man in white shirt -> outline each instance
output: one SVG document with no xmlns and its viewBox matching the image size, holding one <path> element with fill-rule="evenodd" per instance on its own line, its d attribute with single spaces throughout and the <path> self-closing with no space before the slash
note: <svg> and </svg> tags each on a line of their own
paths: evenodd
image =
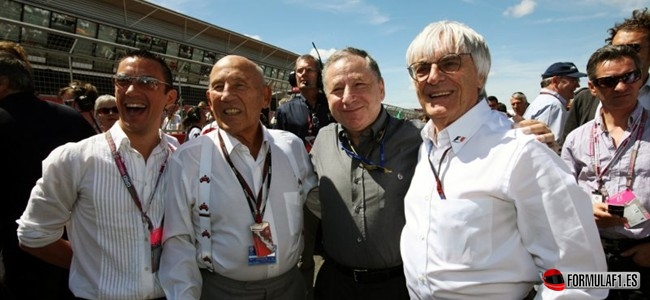
<svg viewBox="0 0 650 300">
<path fill-rule="evenodd" d="M 162 58 L 145 50 L 128 53 L 119 63 L 114 80 L 116 101 L 120 118 L 109 131 L 75 143 L 69 143 L 55 149 L 43 162 L 43 175 L 33 188 L 27 208 L 19 220 L 18 237 L 24 250 L 50 263 L 70 269 L 69 287 L 76 297 L 90 299 L 157 299 L 165 296 L 156 276 L 157 262 L 161 248 L 161 225 L 164 211 L 162 193 L 165 184 L 161 180 L 167 159 L 176 145 L 159 130 L 164 106 L 176 100 L 177 94 L 171 83 L 173 79 L 171 71 Z M 69 240 L 60 239 L 66 226 Z"/>
<path fill-rule="evenodd" d="M 316 177 L 303 144 L 298 137 L 288 132 L 268 129 L 261 125 L 259 117 L 261 110 L 270 104 L 261 67 L 244 57 L 231 55 L 220 59 L 211 71 L 207 95 L 218 126 L 212 131 L 187 142 L 170 159 L 166 196 L 164 246 L 161 264 L 160 278 L 168 299 L 304 299 L 307 293 L 306 283 L 296 267 L 303 247 L 303 206 L 308 191 L 316 185 Z"/>
<path fill-rule="evenodd" d="M 575 64 L 568 62 L 557 62 L 548 67 L 546 71 L 542 74 L 542 79 L 540 84 L 542 88 L 538 96 L 534 99 L 526 110 L 523 116 L 524 119 L 533 119 L 543 121 L 548 125 L 558 141 L 561 137 L 566 120 L 568 116 L 568 103 L 573 98 L 573 94 L 576 89 L 580 87 L 579 78 L 587 75 L 579 72 Z"/>
<path fill-rule="evenodd" d="M 491 62 L 488 48 L 484 38 L 466 25 L 449 21 L 429 24 L 413 41 L 407 51 L 407 63 L 421 106 L 431 119 L 421 131 L 423 143 L 420 147 L 416 169 L 404 202 L 406 222 L 401 238 L 401 253 L 411 299 L 523 299 L 531 292 L 533 285 L 541 283 L 541 276 L 546 270 L 556 268 L 565 272 L 583 272 L 606 271 L 605 259 L 591 213 L 589 196 L 578 187 L 569 170 L 556 154 L 519 130 L 511 129 L 511 122 L 500 112 L 490 110 L 484 98 L 484 89 Z M 546 299 L 571 299 L 605 297 L 608 290 L 575 289 L 559 292 L 540 286 L 537 296 Z"/>
</svg>

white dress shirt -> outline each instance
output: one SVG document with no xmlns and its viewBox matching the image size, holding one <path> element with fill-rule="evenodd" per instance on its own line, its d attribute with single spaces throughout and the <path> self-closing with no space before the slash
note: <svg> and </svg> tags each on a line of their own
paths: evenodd
<svg viewBox="0 0 650 300">
<path fill-rule="evenodd" d="M 556 138 L 556 142 L 561 138 L 568 115 L 568 110 L 566 109 L 567 99 L 565 99 L 555 91 L 546 88 L 542 88 L 539 95 L 530 103 L 523 116 L 524 119 L 532 119 L 544 122 L 550 129 Z"/>
<path fill-rule="evenodd" d="M 165 296 L 156 276 L 151 270 L 151 248 L 149 240 L 149 230 L 122 179 L 104 134 L 99 134 L 76 143 L 69 143 L 55 149 L 43 162 L 43 176 L 33 189 L 26 210 L 18 221 L 18 238 L 27 247 L 43 247 L 60 239 L 66 224 L 68 237 L 73 251 L 69 282 L 70 290 L 78 297 L 93 299 L 152 299 Z M 146 162 L 141 154 L 130 146 L 130 142 L 120 126 L 112 126 L 110 132 L 144 208 L 156 228 L 160 226 L 164 209 L 162 194 L 164 187 L 163 179 L 155 189 L 156 180 L 160 174 L 161 167 L 169 156 L 170 148 L 169 143 L 175 146 L 166 136 L 161 134 L 161 142 L 153 151 Z"/>
<path fill-rule="evenodd" d="M 199 270 L 200 246 L 196 239 L 201 234 L 198 204 L 199 179 L 205 174 L 200 174 L 202 144 L 209 143 L 211 150 L 210 199 L 210 216 L 213 266 L 218 274 L 239 281 L 254 281 L 272 278 L 283 274 L 296 266 L 303 247 L 302 229 L 303 219 L 303 207 L 308 191 L 318 183 L 301 139 L 288 132 L 267 129 L 262 126 L 264 141 L 257 157 L 253 158 L 247 147 L 223 130 L 215 130 L 184 143 L 171 157 L 167 177 L 168 183 L 166 195 L 164 246 L 161 262 L 160 277 L 168 299 L 198 299 L 201 293 L 202 279 Z M 219 145 L 218 134 L 222 135 L 225 146 L 234 165 L 245 179 L 255 195 L 262 184 L 262 171 L 267 151 L 271 150 L 271 181 L 264 220 L 269 222 L 273 240 L 277 247 L 277 262 L 272 264 L 249 265 L 247 248 L 253 244 L 250 227 L 254 221 L 243 190 L 225 158 Z M 291 153 L 287 153 L 280 148 L 280 144 L 289 149 Z M 293 169 L 290 159 L 294 160 L 298 175 Z"/>
<path fill-rule="evenodd" d="M 480 102 L 440 133 L 435 141 L 431 120 L 422 131 L 423 143 L 420 147 L 416 171 L 405 199 L 406 224 L 401 235 L 401 250 L 409 292 L 412 299 L 523 299 L 535 284 L 541 283 L 541 275 L 548 269 L 555 268 L 563 272 L 577 272 L 606 271 L 606 265 L 597 230 L 591 214 L 590 198 L 577 184 L 564 162 L 543 144 L 536 141 L 533 136 L 511 129 L 512 123 L 500 112 L 490 110 L 485 100 Z M 537 296 L 546 299 L 576 299 L 605 296 L 608 290 L 566 290 L 559 292 L 547 289 L 542 284 Z M 440 176 L 446 200 L 442 200 L 436 188 L 436 182 L 428 158 Z"/>
</svg>

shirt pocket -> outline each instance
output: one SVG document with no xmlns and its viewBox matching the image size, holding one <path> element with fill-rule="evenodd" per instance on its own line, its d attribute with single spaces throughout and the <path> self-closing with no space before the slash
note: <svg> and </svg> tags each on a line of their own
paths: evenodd
<svg viewBox="0 0 650 300">
<path fill-rule="evenodd" d="M 287 212 L 288 222 L 289 231 L 292 236 L 298 235 L 302 233 L 303 221 L 303 204 L 301 200 L 299 192 L 285 192 L 284 195 L 286 208 Z"/>
<path fill-rule="evenodd" d="M 492 217 L 493 203 L 489 200 L 480 200 L 453 199 L 440 201 L 434 208 L 434 216 L 431 230 L 434 242 L 432 246 L 437 257 L 448 263 L 454 264 L 471 265 L 478 265 L 484 262 L 490 257 L 492 250 Z"/>
</svg>

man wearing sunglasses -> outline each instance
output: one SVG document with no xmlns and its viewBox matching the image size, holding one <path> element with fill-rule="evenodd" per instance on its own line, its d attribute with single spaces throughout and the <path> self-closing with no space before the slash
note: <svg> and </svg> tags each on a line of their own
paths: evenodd
<svg viewBox="0 0 650 300">
<path fill-rule="evenodd" d="M 618 45 L 627 45 L 633 48 L 639 56 L 641 63 L 641 86 L 638 97 L 639 103 L 646 108 L 650 109 L 650 82 L 648 74 L 650 67 L 650 13 L 647 8 L 634 10 L 631 17 L 625 19 L 608 30 L 610 35 L 606 40 L 607 44 Z M 562 137 L 562 142 L 570 132 L 580 126 L 594 118 L 600 100 L 591 94 L 589 90 L 577 92 L 567 118 Z"/>
<path fill-rule="evenodd" d="M 95 118 L 102 132 L 108 131 L 115 123 L 119 119 L 118 110 L 116 104 L 116 98 L 112 95 L 100 95 L 95 102 L 95 108 L 94 110 Z"/>
<path fill-rule="evenodd" d="M 27 208 L 19 220 L 18 235 L 21 247 L 26 251 L 50 263 L 70 270 L 69 286 L 75 297 L 86 299 L 157 299 L 165 296 L 157 275 L 158 260 L 162 249 L 163 191 L 165 187 L 163 177 L 167 160 L 178 143 L 161 132 L 160 128 L 164 107 L 176 101 L 177 92 L 172 85 L 172 72 L 162 58 L 144 49 L 127 53 L 119 62 L 114 80 L 115 97 L 120 119 L 105 133 L 92 136 L 77 143 L 69 143 L 55 149 L 43 162 L 43 174 L 32 190 Z M 61 238 L 65 226 L 68 231 L 68 240 Z"/>
<path fill-rule="evenodd" d="M 524 119 L 533 119 L 545 122 L 551 129 L 557 140 L 559 140 L 567 117 L 567 109 L 569 101 L 573 98 L 573 93 L 580 85 L 579 78 L 587 76 L 579 71 L 573 62 L 557 62 L 548 67 L 546 71 L 542 74 L 542 79 L 540 84 L 542 88 L 539 94 L 526 110 L 523 116 Z"/>
<path fill-rule="evenodd" d="M 647 299 L 650 295 L 650 223 L 647 219 L 647 213 L 650 209 L 650 124 L 648 120 L 648 109 L 643 107 L 638 100 L 639 89 L 643 84 L 641 73 L 643 64 L 633 47 L 607 45 L 593 53 L 587 64 L 589 80 L 588 86 L 591 93 L 601 101 L 601 107 L 594 118 L 567 135 L 561 157 L 567 162 L 581 187 L 592 196 L 593 213 L 607 255 L 609 271 L 641 271 L 641 291 L 621 290 L 612 290 L 608 299 Z M 625 206 L 622 216 L 614 213 L 615 203 L 618 207 Z M 635 294 L 642 294 L 642 297 L 636 298 Z"/>
</svg>

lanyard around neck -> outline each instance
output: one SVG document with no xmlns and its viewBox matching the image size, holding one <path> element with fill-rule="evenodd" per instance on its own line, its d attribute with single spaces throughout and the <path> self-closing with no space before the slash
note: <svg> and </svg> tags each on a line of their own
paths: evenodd
<svg viewBox="0 0 650 300">
<path fill-rule="evenodd" d="M 225 158 L 243 190 L 252 216 L 256 223 L 262 223 L 265 210 L 268 199 L 268 195 L 270 187 L 271 175 L 271 149 L 269 148 L 266 155 L 262 174 L 263 182 L 259 189 L 256 198 L 253 194 L 252 190 L 241 174 L 234 165 L 229 155 L 222 137 L 219 129 L 218 136 L 221 150 Z M 263 188 L 266 187 L 266 193 L 263 194 Z"/>
<path fill-rule="evenodd" d="M 450 146 L 445 150 L 444 150 L 443 154 L 440 159 L 438 164 L 438 168 L 436 169 L 431 161 L 431 154 L 433 149 L 433 145 L 429 150 L 429 154 L 427 159 L 429 163 L 431 169 L 433 173 L 435 178 L 437 191 L 441 200 L 446 200 L 446 196 L 444 192 L 443 184 L 437 171 L 441 169 L 442 160 L 443 162 L 447 154 L 452 147 Z"/>
<path fill-rule="evenodd" d="M 627 145 L 633 137 L 636 132 L 635 143 L 632 147 L 633 147 L 626 177 L 626 188 L 631 191 L 634 172 L 634 167 L 645 125 L 648 116 L 645 110 L 642 113 L 642 117 L 635 123 L 629 136 L 620 144 L 610 162 L 602 168 L 599 163 L 598 132 L 597 134 L 598 125 L 595 121 L 592 130 L 592 135 L 590 145 L 590 156 L 592 160 L 592 165 L 597 178 L 598 189 L 605 198 L 608 198 L 608 193 L 604 187 L 603 175 L 609 171 L 609 167 L 618 159 L 622 156 Z"/>
<path fill-rule="evenodd" d="M 147 224 L 149 231 L 155 229 L 151 220 L 144 209 L 142 204 L 124 163 L 120 155 L 112 138 L 110 131 L 106 131 L 105 135 L 117 167 L 125 185 L 130 194 L 133 201 L 140 212 L 143 219 Z M 148 200 L 147 207 L 150 207 L 163 173 L 169 156 L 169 151 L 168 156 L 162 164 L 157 177 L 154 188 Z"/>
<path fill-rule="evenodd" d="M 339 145 L 344 152 L 351 158 L 360 162 L 361 166 L 365 169 L 369 171 L 374 170 L 380 170 L 384 173 L 390 173 L 393 171 L 383 166 L 385 165 L 385 133 L 387 129 L 390 118 L 387 116 L 386 122 L 383 128 L 379 131 L 378 138 L 380 146 L 380 160 L 379 164 L 377 164 L 371 160 L 357 153 L 350 140 L 343 136 L 339 136 Z M 372 150 L 368 153 L 372 152 Z"/>
</svg>

